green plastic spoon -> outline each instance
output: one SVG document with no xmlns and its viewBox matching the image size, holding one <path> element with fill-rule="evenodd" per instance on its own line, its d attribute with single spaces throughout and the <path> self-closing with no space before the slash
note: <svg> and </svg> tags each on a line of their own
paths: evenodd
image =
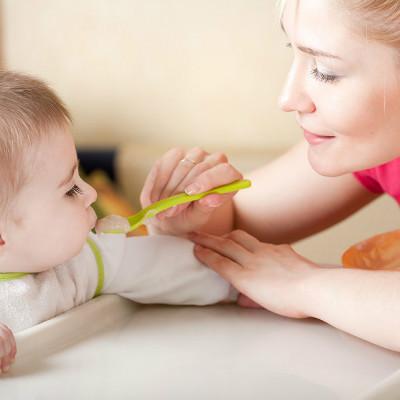
<svg viewBox="0 0 400 400">
<path fill-rule="evenodd" d="M 223 194 L 233 192 L 250 187 L 252 183 L 248 180 L 240 180 L 232 183 L 220 186 L 208 191 L 192 195 L 189 195 L 185 193 L 181 193 L 158 201 L 143 209 L 137 213 L 127 218 L 132 230 L 134 230 L 144 223 L 144 221 L 155 216 L 156 214 L 178 205 L 198 200 L 210 194 Z"/>
<path fill-rule="evenodd" d="M 182 193 L 160 200 L 141 210 L 137 213 L 131 216 L 127 217 L 130 227 L 129 231 L 132 231 L 136 229 L 148 219 L 153 217 L 157 214 L 175 206 L 198 200 L 210 194 L 223 194 L 233 192 L 250 187 L 252 182 L 248 180 L 239 180 L 229 184 L 223 185 L 201 193 L 190 195 Z M 121 230 L 107 230 L 106 233 L 121 233 Z"/>
</svg>

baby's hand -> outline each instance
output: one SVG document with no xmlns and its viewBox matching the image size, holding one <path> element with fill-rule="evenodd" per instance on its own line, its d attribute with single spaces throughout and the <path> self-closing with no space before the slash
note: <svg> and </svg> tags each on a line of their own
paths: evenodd
<svg viewBox="0 0 400 400">
<path fill-rule="evenodd" d="M 11 330 L 4 324 L 0 323 L 0 374 L 8 372 L 12 363 L 13 363 L 16 355 L 16 344 L 14 336 Z"/>
</svg>

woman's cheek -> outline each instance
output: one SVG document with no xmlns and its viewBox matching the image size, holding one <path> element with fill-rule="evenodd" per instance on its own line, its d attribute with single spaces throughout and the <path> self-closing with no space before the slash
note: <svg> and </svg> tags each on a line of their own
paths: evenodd
<svg viewBox="0 0 400 400">
<path fill-rule="evenodd" d="M 377 109 L 377 102 L 366 99 L 362 100 L 362 95 L 357 101 L 357 97 L 354 95 L 341 96 L 337 95 L 330 98 L 329 97 L 326 105 L 324 114 L 329 117 L 328 129 L 334 134 L 346 136 L 358 136 L 373 133 L 379 125 L 379 112 L 377 116 L 374 112 L 367 111 Z"/>
</svg>

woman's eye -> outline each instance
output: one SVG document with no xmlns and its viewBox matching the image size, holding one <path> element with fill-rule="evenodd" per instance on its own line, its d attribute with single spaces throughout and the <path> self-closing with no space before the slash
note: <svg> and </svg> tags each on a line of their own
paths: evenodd
<svg viewBox="0 0 400 400">
<path fill-rule="evenodd" d="M 311 71 L 311 75 L 316 79 L 323 82 L 328 83 L 332 83 L 336 82 L 339 78 L 340 77 L 335 75 L 329 74 L 323 74 L 323 73 L 319 71 L 317 67 L 314 67 Z"/>
<path fill-rule="evenodd" d="M 66 196 L 70 197 L 74 197 L 78 195 L 83 194 L 83 192 L 81 188 L 76 185 L 74 185 L 71 189 L 66 192 Z"/>
</svg>

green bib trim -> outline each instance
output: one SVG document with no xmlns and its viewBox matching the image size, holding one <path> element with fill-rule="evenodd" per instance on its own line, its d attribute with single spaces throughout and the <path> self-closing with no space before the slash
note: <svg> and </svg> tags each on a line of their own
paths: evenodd
<svg viewBox="0 0 400 400">
<path fill-rule="evenodd" d="M 95 293 L 94 297 L 96 297 L 100 295 L 103 288 L 104 282 L 104 265 L 101 253 L 97 245 L 92 238 L 87 238 L 87 242 L 89 245 L 95 257 L 96 262 L 98 270 L 98 282 Z"/>
<path fill-rule="evenodd" d="M 95 242 L 91 238 L 87 238 L 87 242 L 93 253 L 96 261 L 98 272 L 98 282 L 94 296 L 95 297 L 101 294 L 103 288 L 104 282 L 104 265 L 102 257 L 100 250 Z M 0 273 L 0 281 L 8 281 L 18 279 L 30 274 L 31 273 L 17 272 L 13 272 L 9 273 Z"/>
<path fill-rule="evenodd" d="M 14 272 L 12 273 L 0 273 L 0 281 L 7 281 L 21 278 L 27 275 L 28 275 L 28 273 Z"/>
</svg>

